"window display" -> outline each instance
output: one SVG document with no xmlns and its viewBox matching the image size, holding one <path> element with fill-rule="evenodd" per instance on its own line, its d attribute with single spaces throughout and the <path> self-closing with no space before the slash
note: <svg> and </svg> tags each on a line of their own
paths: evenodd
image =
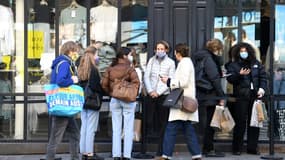
<svg viewBox="0 0 285 160">
<path fill-rule="evenodd" d="M 118 11 L 117 7 L 113 6 L 108 0 L 103 0 L 101 4 L 98 6 L 91 8 L 90 12 L 91 34 L 91 40 L 99 41 L 107 43 L 115 43 L 116 41 L 117 30 L 118 22 Z"/>
<path fill-rule="evenodd" d="M 59 33 L 60 45 L 67 41 L 73 41 L 79 43 L 85 48 L 86 48 L 86 18 L 87 12 L 86 8 L 80 5 L 75 1 L 77 0 L 72 0 L 71 4 L 67 7 L 63 9 L 60 13 L 59 23 L 60 27 Z"/>
</svg>

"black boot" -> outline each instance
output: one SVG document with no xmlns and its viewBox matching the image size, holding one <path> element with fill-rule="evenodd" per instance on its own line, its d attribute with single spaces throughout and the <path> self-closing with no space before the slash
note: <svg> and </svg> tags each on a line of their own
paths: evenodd
<svg viewBox="0 0 285 160">
<path fill-rule="evenodd" d="M 130 160 L 130 158 L 126 158 L 124 156 L 122 160 Z"/>
<path fill-rule="evenodd" d="M 119 157 L 114 157 L 113 160 L 121 160 L 121 158 Z"/>
</svg>

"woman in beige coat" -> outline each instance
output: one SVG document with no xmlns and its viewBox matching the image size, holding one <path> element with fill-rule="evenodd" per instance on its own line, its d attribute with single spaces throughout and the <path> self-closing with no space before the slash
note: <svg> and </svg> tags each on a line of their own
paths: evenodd
<svg viewBox="0 0 285 160">
<path fill-rule="evenodd" d="M 161 159 L 171 159 L 173 151 L 175 145 L 176 135 L 178 130 L 181 129 L 185 135 L 188 149 L 192 156 L 192 159 L 199 160 L 201 159 L 201 152 L 197 137 L 192 123 L 198 123 L 198 110 L 193 113 L 187 113 L 182 111 L 179 109 L 170 108 L 170 112 L 167 126 L 165 131 L 163 145 L 163 155 Z M 161 80 L 168 85 L 171 89 L 178 88 L 184 88 L 184 96 L 195 98 L 195 73 L 193 65 L 191 59 L 187 56 L 189 56 L 189 47 L 185 44 L 177 44 L 175 47 L 175 57 L 179 62 L 177 68 L 175 72 L 175 77 L 171 79 L 168 77 L 162 77 Z"/>
</svg>

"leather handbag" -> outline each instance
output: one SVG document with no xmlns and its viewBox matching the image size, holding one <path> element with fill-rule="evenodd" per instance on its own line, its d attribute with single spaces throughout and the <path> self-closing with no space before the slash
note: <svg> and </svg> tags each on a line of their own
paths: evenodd
<svg viewBox="0 0 285 160">
<path fill-rule="evenodd" d="M 84 92 L 85 98 L 85 102 L 83 106 L 84 109 L 88 109 L 97 111 L 100 110 L 102 101 L 101 100 L 101 96 L 97 93 L 91 90 L 90 86 L 89 88 L 89 83 L 88 83 L 85 88 Z"/>
<path fill-rule="evenodd" d="M 184 96 L 183 97 L 184 91 L 184 90 L 180 88 L 176 88 L 176 89 L 171 90 L 170 94 L 168 95 L 167 96 L 163 103 L 163 106 L 170 108 L 174 108 L 179 109 L 184 112 L 191 113 L 195 112 L 196 111 L 198 107 L 198 103 L 196 99 L 190 97 Z"/>
<path fill-rule="evenodd" d="M 181 110 L 188 113 L 194 113 L 198 108 L 198 103 L 196 99 L 191 97 L 185 96 L 184 95 L 183 100 L 182 106 Z"/>
<path fill-rule="evenodd" d="M 175 108 L 180 109 L 182 107 L 183 97 L 184 90 L 180 88 L 176 88 L 172 90 L 170 90 L 172 91 L 168 94 L 163 103 L 163 106 L 169 108 Z"/>
<path fill-rule="evenodd" d="M 128 71 L 130 70 L 128 70 L 125 75 L 122 79 L 115 79 L 113 87 L 113 92 L 112 90 L 111 96 L 120 100 L 127 102 L 132 102 L 136 101 L 136 98 L 138 94 L 138 87 L 137 85 L 127 81 L 126 79 L 125 81 Z"/>
</svg>

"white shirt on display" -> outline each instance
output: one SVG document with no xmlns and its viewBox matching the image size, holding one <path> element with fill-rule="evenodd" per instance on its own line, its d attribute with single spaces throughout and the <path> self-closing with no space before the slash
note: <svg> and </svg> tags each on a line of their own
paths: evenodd
<svg viewBox="0 0 285 160">
<path fill-rule="evenodd" d="M 117 26 L 118 16 L 118 9 L 115 7 L 111 5 L 99 5 L 99 6 L 91 8 L 90 12 L 91 22 L 91 39 L 93 40 L 105 42 L 111 42 L 115 43 L 116 41 Z"/>
</svg>

